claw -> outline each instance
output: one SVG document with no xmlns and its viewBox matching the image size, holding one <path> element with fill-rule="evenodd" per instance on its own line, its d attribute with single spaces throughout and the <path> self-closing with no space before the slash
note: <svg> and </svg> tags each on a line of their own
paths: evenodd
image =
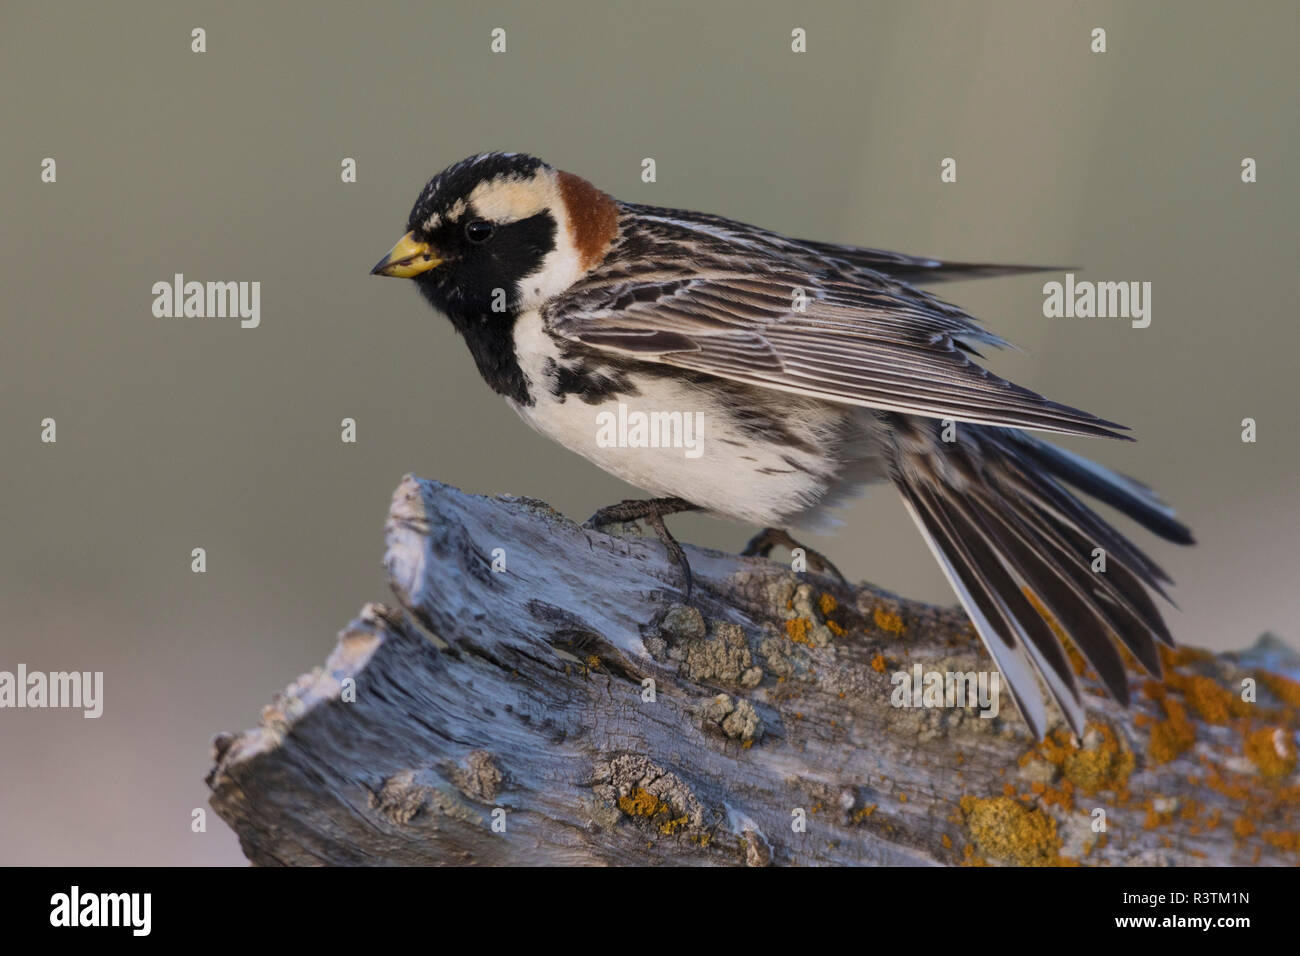
<svg viewBox="0 0 1300 956">
<path fill-rule="evenodd" d="M 682 548 L 666 527 L 662 518 L 668 515 L 688 511 L 697 510 L 697 506 L 679 498 L 662 498 L 658 499 L 631 499 L 597 510 L 582 526 L 596 531 L 611 524 L 644 521 L 666 547 L 669 557 L 679 565 L 685 578 L 685 603 L 690 604 L 693 588 L 693 577 L 688 561 Z"/>
<path fill-rule="evenodd" d="M 798 542 L 785 531 L 773 528 L 766 528 L 753 537 L 741 552 L 741 556 L 768 558 L 775 546 L 782 546 L 792 551 L 797 548 L 802 549 L 807 557 L 810 568 L 816 572 L 826 572 L 833 576 L 842 584 L 848 586 L 848 582 L 832 562 L 819 552 Z"/>
<path fill-rule="evenodd" d="M 689 563 L 681 546 L 666 528 L 661 515 L 655 514 L 648 516 L 644 519 L 646 523 L 656 534 L 666 547 L 670 558 L 677 562 L 683 573 L 685 580 L 684 604 L 690 604 L 693 588 L 693 576 Z"/>
</svg>

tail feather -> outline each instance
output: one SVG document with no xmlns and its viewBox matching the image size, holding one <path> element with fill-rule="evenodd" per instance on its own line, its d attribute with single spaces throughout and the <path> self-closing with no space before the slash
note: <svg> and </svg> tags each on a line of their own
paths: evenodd
<svg viewBox="0 0 1300 956">
<path fill-rule="evenodd" d="M 1147 588 L 1163 595 L 1168 576 L 1121 533 L 1059 483 L 1065 481 L 1116 507 L 1172 540 L 1191 542 L 1191 534 L 1149 488 L 1010 429 L 965 425 L 959 443 L 940 442 L 937 422 L 900 416 L 893 478 L 905 503 L 1006 680 L 1013 700 L 1035 734 L 1041 737 L 1046 719 L 1042 696 L 1032 676 L 1036 672 L 1076 734 L 1083 730 L 1083 708 L 1080 692 L 1058 636 L 1066 635 L 1096 672 L 1107 692 L 1126 706 L 1129 701 L 1128 677 L 1117 645 L 1123 645 L 1149 673 L 1160 675 L 1159 643 L 1173 645 L 1172 637 Z M 1105 571 L 1092 571 L 1093 552 L 1098 546 L 1106 551 Z"/>
<path fill-rule="evenodd" d="M 1159 610 L 1148 594 L 1138 576 L 1120 562 L 1108 562 L 1105 573 L 1092 575 L 1090 580 L 1100 585 L 1105 596 L 1121 607 L 1150 631 L 1160 642 L 1172 647 L 1174 641 Z M 1068 552 L 1082 564 L 1079 556 L 1089 553 L 1092 544 L 1068 525 L 1057 523 L 1055 529 L 1067 543 Z M 1149 672 L 1156 676 L 1160 674 L 1159 658 L 1152 647 L 1149 652 L 1153 659 L 1150 663 L 1140 654 L 1135 655 L 1146 665 Z M 1086 568 L 1091 574 L 1091 566 Z"/>
<path fill-rule="evenodd" d="M 980 515 L 961 498 L 951 497 L 946 500 L 929 488 L 923 496 L 932 514 L 940 515 L 954 536 L 963 546 L 977 575 L 999 606 L 1004 622 L 1022 643 L 1060 708 L 1077 730 L 1081 730 L 1083 717 L 1080 694 L 1069 662 L 1058 640 L 1043 617 L 1037 613 L 1021 586 L 1013 578 L 1013 573 L 998 557 L 998 542 L 989 534 L 985 517 Z"/>
<path fill-rule="evenodd" d="M 1174 518 L 1174 510 L 1162 501 L 1151 488 L 1133 478 L 1120 474 L 1064 449 L 1049 444 L 1023 432 L 1008 432 L 1029 458 L 1061 480 L 1117 509 L 1152 532 L 1172 542 L 1187 545 L 1195 543 L 1190 529 Z"/>
<path fill-rule="evenodd" d="M 1096 671 L 1109 692 L 1124 703 L 1128 703 L 1128 685 L 1122 660 L 1111 640 L 1112 624 L 1091 599 L 1086 569 L 1080 569 L 1047 537 L 1037 533 L 1025 522 L 1010 520 L 995 507 L 987 511 L 1001 549 L 1000 555 L 1013 566 L 1022 584 L 1036 600 L 1035 612 L 1041 615 L 1046 609 L 1052 622 L 1071 621 L 1069 635 L 1087 661 Z"/>
<path fill-rule="evenodd" d="M 965 556 L 959 542 L 919 503 L 911 489 L 902 487 L 904 502 L 931 550 L 970 618 L 977 632 L 990 652 L 1005 681 L 1009 693 L 1017 709 L 1036 737 L 1041 737 L 1046 727 L 1047 716 L 1042 699 L 1033 685 L 1033 674 L 1023 651 L 1011 636 L 1013 628 L 1003 616 L 989 592 L 979 581 L 973 563 Z"/>
<path fill-rule="evenodd" d="M 837 258 L 860 268 L 868 269 L 916 285 L 980 278 L 1049 272 L 1062 272 L 1070 267 L 954 262 L 876 249 L 805 240 L 802 244 L 813 249 L 820 255 Z"/>
<path fill-rule="evenodd" d="M 1123 662 L 1112 644 L 1115 634 L 1150 673 L 1158 673 L 1161 666 L 1153 637 L 1154 627 L 1142 618 L 1103 574 L 1093 571 L 1083 556 L 1090 553 L 1089 545 L 1075 534 L 1073 548 L 1063 540 L 1071 534 L 1066 526 L 1053 523 L 1049 515 L 1035 513 L 1031 505 L 1018 510 L 1006 510 L 991 504 L 989 512 L 1007 531 L 1001 540 L 1034 593 L 1056 621 L 1067 620 L 1081 622 L 1071 636 L 1114 698 L 1128 704 L 1128 687 Z"/>
<path fill-rule="evenodd" d="M 1036 466 L 1034 462 L 1016 455 L 1015 448 L 997 440 L 1002 436 L 985 436 L 985 444 L 997 457 L 1004 482 L 1017 495 L 1033 500 L 1038 508 L 1063 525 L 1074 529 L 1095 547 L 1100 547 L 1139 576 L 1143 582 L 1168 600 L 1162 584 L 1173 583 L 1165 571 L 1117 530 L 1055 480 L 1051 474 Z"/>
</svg>

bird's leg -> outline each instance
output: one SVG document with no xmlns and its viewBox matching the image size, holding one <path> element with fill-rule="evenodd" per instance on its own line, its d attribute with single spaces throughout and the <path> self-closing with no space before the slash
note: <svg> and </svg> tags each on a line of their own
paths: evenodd
<svg viewBox="0 0 1300 956">
<path fill-rule="evenodd" d="M 792 551 L 797 548 L 802 549 L 812 570 L 819 572 L 829 572 L 843 584 L 848 585 L 847 581 L 835 565 L 819 552 L 798 542 L 785 531 L 774 528 L 765 528 L 752 538 L 741 552 L 741 556 L 751 557 L 756 556 L 767 558 L 774 547 L 783 546 Z"/>
<path fill-rule="evenodd" d="M 693 576 L 683 549 L 667 529 L 663 519 L 668 515 L 699 509 L 697 506 L 680 498 L 669 497 L 652 499 L 630 499 L 600 509 L 584 523 L 584 527 L 599 529 L 614 523 L 642 521 L 651 529 L 665 546 L 671 559 L 679 565 L 683 572 L 685 580 L 685 603 L 690 604 L 693 586 Z"/>
</svg>

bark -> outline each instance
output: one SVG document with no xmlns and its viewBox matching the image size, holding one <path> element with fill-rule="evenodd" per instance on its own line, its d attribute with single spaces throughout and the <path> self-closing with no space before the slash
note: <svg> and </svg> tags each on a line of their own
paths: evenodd
<svg viewBox="0 0 1300 956">
<path fill-rule="evenodd" d="M 1044 742 L 1033 741 L 1006 696 L 997 718 L 964 706 L 899 706 L 899 672 L 993 672 L 962 612 L 908 602 L 867 585 L 852 588 L 777 563 L 686 547 L 696 578 L 695 607 L 680 605 L 680 575 L 655 539 L 584 530 L 537 500 L 475 497 L 436 482 L 407 477 L 396 491 L 387 527 L 386 565 L 396 603 L 366 605 L 323 666 L 297 679 L 265 710 L 256 729 L 215 739 L 210 801 L 255 864 L 1157 864 L 1296 863 L 1300 858 L 1300 790 L 1295 773 L 1300 661 L 1274 640 L 1233 656 L 1186 650 L 1169 655 L 1162 682 L 1132 671 L 1134 706 L 1125 712 L 1085 677 L 1091 723 L 1081 741 L 1057 724 Z"/>
</svg>

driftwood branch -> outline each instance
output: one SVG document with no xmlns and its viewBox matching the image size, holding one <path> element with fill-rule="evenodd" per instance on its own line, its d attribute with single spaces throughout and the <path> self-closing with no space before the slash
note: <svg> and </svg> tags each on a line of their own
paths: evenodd
<svg viewBox="0 0 1300 956">
<path fill-rule="evenodd" d="M 387 526 L 387 567 L 397 605 L 366 605 L 323 666 L 296 680 L 265 711 L 258 729 L 215 739 L 210 801 L 256 864 L 625 864 L 1296 863 L 1300 858 L 1300 802 L 1295 741 L 1300 705 L 1298 660 L 1279 645 L 1262 644 L 1242 655 L 1172 654 L 1162 683 L 1133 672 L 1134 708 L 1123 712 L 1088 678 L 1091 725 L 1081 742 L 1058 725 L 1043 744 L 1034 742 L 1008 702 L 994 719 L 966 706 L 897 707 L 899 672 L 988 672 L 992 667 L 961 612 L 910 603 L 867 586 L 852 589 L 766 561 L 687 548 L 696 576 L 698 609 L 679 605 L 679 575 L 654 539 L 584 530 L 533 499 L 474 497 L 439 483 L 407 477 L 397 490 Z M 1255 701 L 1241 699 L 1246 678 L 1255 683 Z"/>
</svg>

